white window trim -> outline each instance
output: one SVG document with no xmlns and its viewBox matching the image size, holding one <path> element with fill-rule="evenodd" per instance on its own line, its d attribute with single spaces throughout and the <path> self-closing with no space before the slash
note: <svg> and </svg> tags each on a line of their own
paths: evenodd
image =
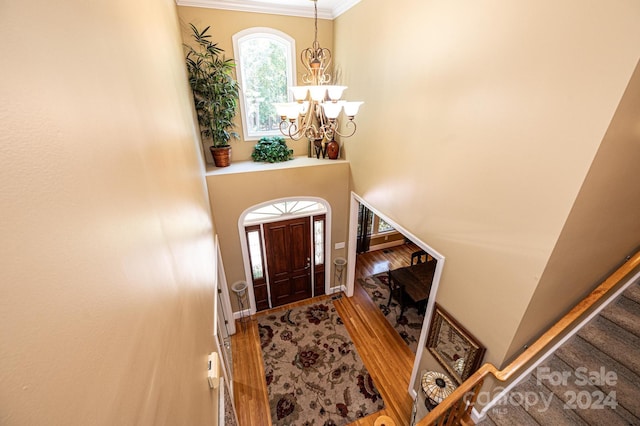
<svg viewBox="0 0 640 426">
<path fill-rule="evenodd" d="M 243 77 L 240 58 L 239 49 L 240 42 L 254 38 L 269 38 L 281 42 L 287 43 L 290 47 L 290 51 L 287 57 L 287 67 L 292 71 L 287 77 L 287 88 L 291 87 L 295 85 L 296 67 L 296 52 L 295 39 L 282 31 L 267 27 L 253 27 L 241 31 L 233 35 L 232 39 L 233 41 L 234 56 L 236 59 L 236 70 L 238 78 L 240 82 L 240 107 L 243 131 L 243 137 L 245 141 L 253 141 L 258 140 L 263 136 L 281 135 L 279 131 L 263 132 L 257 135 L 249 135 L 246 112 L 248 109 L 243 91 Z M 288 101 L 292 101 L 292 94 L 287 90 Z"/>
<path fill-rule="evenodd" d="M 399 233 L 395 228 L 388 230 L 382 231 L 378 231 L 379 226 L 380 216 L 376 215 L 374 215 L 374 220 L 372 225 L 373 229 L 371 235 L 370 233 L 371 237 L 373 237 L 383 235 L 390 235 L 395 233 Z"/>
<path fill-rule="evenodd" d="M 290 198 L 279 200 L 281 201 L 263 203 L 244 213 L 244 222 L 245 226 L 249 226 L 264 223 L 280 221 L 285 220 L 290 218 L 320 215 L 326 213 L 328 209 L 326 204 L 321 201 L 314 200 L 306 198 L 305 199 L 297 197 L 298 198 Z M 311 202 L 316 204 L 317 209 L 290 210 L 288 205 L 286 208 L 287 210 L 279 214 L 274 213 L 257 218 L 250 218 L 249 216 L 253 213 L 265 207 L 283 203 L 292 205 L 292 207 L 296 207 L 295 204 L 300 201 L 305 202 Z"/>
</svg>

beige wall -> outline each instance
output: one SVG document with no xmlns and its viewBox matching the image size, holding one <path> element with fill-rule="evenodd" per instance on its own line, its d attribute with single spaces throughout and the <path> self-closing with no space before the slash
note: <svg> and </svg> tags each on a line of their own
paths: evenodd
<svg viewBox="0 0 640 426">
<path fill-rule="evenodd" d="M 345 142 L 345 154 L 351 165 L 353 190 L 390 218 L 444 255 L 446 260 L 437 300 L 488 348 L 486 359 L 499 365 L 514 351 L 511 345 L 584 180 L 640 55 L 640 3 L 630 0 L 604 4 L 573 1 L 514 2 L 503 0 L 475 2 L 407 0 L 402 6 L 381 0 L 362 1 L 334 22 L 335 54 L 351 97 L 365 100 L 358 119 L 358 134 Z"/>
<path fill-rule="evenodd" d="M 333 271 L 332 260 L 339 256 L 346 257 L 345 249 L 334 249 L 335 243 L 347 241 L 347 226 L 349 207 L 349 163 L 342 161 L 323 160 L 316 166 L 285 168 L 249 173 L 216 174 L 207 176 L 207 180 L 213 213 L 220 244 L 227 281 L 230 287 L 236 281 L 246 279 L 242 254 L 238 224 L 239 217 L 245 210 L 258 204 L 272 200 L 289 197 L 318 197 L 327 201 L 331 208 L 331 255 L 326 264 Z"/>
<path fill-rule="evenodd" d="M 211 221 L 183 59 L 178 21 L 173 0 L 98 0 L 90 2 L 65 1 L 3 2 L 0 8 L 0 50 L 2 54 L 0 158 L 0 202 L 3 208 L 0 223 L 0 280 L 3 289 L 0 304 L 0 421 L 3 425 L 104 425 L 215 424 L 216 403 L 206 381 L 207 354 L 212 350 L 213 250 Z"/>
<path fill-rule="evenodd" d="M 609 273 L 622 262 L 624 258 L 640 248 L 640 186 L 638 182 L 638 166 L 640 159 L 640 62 L 626 90 L 562 231 L 512 344 L 512 351 L 516 351 L 558 319 L 558 312 L 564 312 L 570 309 L 576 299 L 584 296 L 605 278 L 605 272 Z"/>
<path fill-rule="evenodd" d="M 212 40 L 219 43 L 219 47 L 224 48 L 226 57 L 234 57 L 232 38 L 237 32 L 254 27 L 269 27 L 283 32 L 294 38 L 296 45 L 296 66 L 298 79 L 303 75 L 304 71 L 299 59 L 302 50 L 312 45 L 314 38 L 314 23 L 312 18 L 305 18 L 258 13 L 253 13 L 181 6 L 178 10 L 184 43 L 191 43 L 191 31 L 188 24 L 192 23 L 200 29 L 211 25 Z M 236 131 L 240 134 L 240 139 L 231 142 L 232 148 L 232 161 L 250 160 L 256 140 L 245 140 L 242 130 L 241 115 L 238 110 Z M 318 19 L 318 41 L 322 47 L 333 48 L 333 21 Z M 294 155 L 307 155 L 308 147 L 306 140 L 294 141 L 287 139 L 288 146 L 294 150 Z M 204 140 L 207 163 L 212 163 L 211 155 L 209 151 L 210 142 Z"/>
</svg>

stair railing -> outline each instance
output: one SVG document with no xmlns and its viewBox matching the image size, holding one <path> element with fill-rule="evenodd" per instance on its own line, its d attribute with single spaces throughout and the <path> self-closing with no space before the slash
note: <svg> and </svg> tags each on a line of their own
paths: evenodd
<svg viewBox="0 0 640 426">
<path fill-rule="evenodd" d="M 417 426 L 440 425 L 473 425 L 470 414 L 486 377 L 491 374 L 500 381 L 507 381 L 524 367 L 572 324 L 588 311 L 592 306 L 640 265 L 640 250 L 624 263 L 611 275 L 523 352 L 512 362 L 502 370 L 498 370 L 494 365 L 487 363 L 482 366 L 446 398 L 417 423 Z"/>
</svg>

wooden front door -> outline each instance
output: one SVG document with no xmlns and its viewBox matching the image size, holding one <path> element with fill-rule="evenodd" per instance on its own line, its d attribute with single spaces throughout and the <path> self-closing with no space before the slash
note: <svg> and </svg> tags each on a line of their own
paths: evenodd
<svg viewBox="0 0 640 426">
<path fill-rule="evenodd" d="M 310 232 L 310 217 L 302 217 L 283 221 L 264 224 L 265 244 L 272 304 L 272 308 L 279 306 L 312 297 L 311 278 L 311 255 Z"/>
</svg>

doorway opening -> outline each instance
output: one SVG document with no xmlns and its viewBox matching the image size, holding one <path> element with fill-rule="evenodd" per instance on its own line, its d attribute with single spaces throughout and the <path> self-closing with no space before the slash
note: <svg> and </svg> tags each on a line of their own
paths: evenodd
<svg viewBox="0 0 640 426">
<path fill-rule="evenodd" d="M 421 240 L 356 194 L 352 192 L 350 205 L 349 236 L 349 244 L 347 264 L 347 285 L 346 292 L 349 297 L 353 296 L 355 281 L 358 241 L 359 216 L 362 210 L 361 206 L 365 207 L 382 220 L 386 224 L 396 230 L 418 247 L 424 253 L 437 262 L 433 274 L 431 288 L 426 303 L 424 318 L 420 335 L 408 390 L 415 400 L 416 394 L 414 386 L 420 365 L 432 314 L 434 309 L 435 301 L 444 264 L 445 257 L 436 250 Z"/>
<path fill-rule="evenodd" d="M 329 285 L 328 276 L 325 272 L 325 260 L 330 258 L 328 251 L 330 244 L 330 206 L 325 200 L 313 197 L 297 197 L 273 200 L 250 207 L 239 218 L 239 229 L 246 280 L 249 285 L 249 314 L 316 296 L 325 293 Z"/>
</svg>

